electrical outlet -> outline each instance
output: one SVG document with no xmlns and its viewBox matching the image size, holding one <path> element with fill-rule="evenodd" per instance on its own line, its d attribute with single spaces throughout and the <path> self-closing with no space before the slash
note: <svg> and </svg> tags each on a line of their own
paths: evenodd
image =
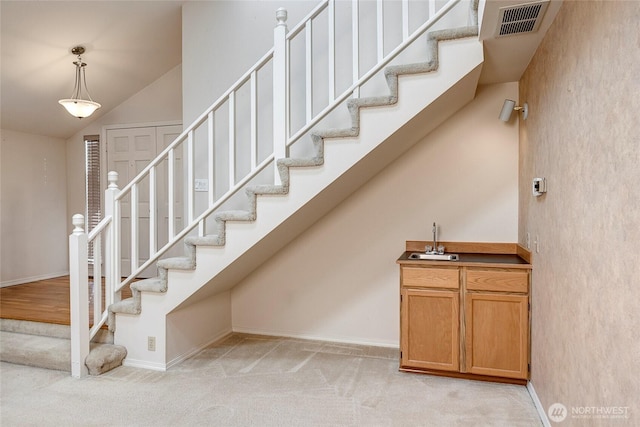
<svg viewBox="0 0 640 427">
<path fill-rule="evenodd" d="M 534 245 L 535 243 L 535 249 L 536 253 L 540 253 L 540 240 L 538 235 L 536 235 Z"/>
<path fill-rule="evenodd" d="M 156 351 L 156 337 L 150 336 L 148 336 L 148 351 Z"/>
</svg>

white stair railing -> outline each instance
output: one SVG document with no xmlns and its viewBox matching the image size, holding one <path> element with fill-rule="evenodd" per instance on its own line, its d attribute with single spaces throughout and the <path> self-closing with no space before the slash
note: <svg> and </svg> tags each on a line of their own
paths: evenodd
<svg viewBox="0 0 640 427">
<path fill-rule="evenodd" d="M 276 10 L 277 25 L 274 30 L 274 47 L 243 75 L 132 180 L 120 191 L 117 187 L 117 173 L 111 171 L 105 198 L 106 216 L 88 236 L 82 229 L 84 221 L 81 215 L 74 215 L 74 230 L 70 237 L 70 259 L 72 311 L 72 375 L 79 376 L 87 373 L 83 361 L 89 350 L 89 340 L 106 321 L 108 305 L 119 300 L 120 291 L 184 237 L 197 230 L 198 235 L 205 236 L 211 215 L 225 205 L 234 202 L 232 198 L 249 183 L 264 180 L 267 167 L 273 169 L 268 182 L 277 185 L 281 184 L 275 160 L 289 156 L 290 146 L 299 141 L 347 99 L 359 97 L 366 84 L 453 9 L 463 0 L 450 0 L 439 8 L 436 0 L 417 2 L 390 0 L 376 0 L 374 15 L 362 12 L 366 8 L 371 9 L 372 2 L 364 0 L 343 1 L 323 0 L 290 32 L 286 27 L 287 13 L 283 8 Z M 105 307 L 100 306 L 102 286 L 94 286 L 94 324 L 88 334 L 88 271 L 87 244 L 94 244 L 93 276 L 97 284 L 104 271 L 105 281 Z M 339 39 L 350 44 L 349 63 L 351 67 L 350 80 L 340 92 L 337 73 L 339 58 L 335 50 Z M 167 192 L 161 195 L 167 202 L 166 241 L 159 242 L 158 193 L 161 186 Z M 267 75 L 270 67 L 272 76 L 271 111 L 260 102 L 260 85 L 262 73 Z M 209 183 L 205 206 L 197 199 L 194 184 L 197 168 L 200 176 L 206 176 Z M 259 124 L 271 122 L 273 139 L 266 154 L 259 136 Z M 249 127 L 247 158 L 237 158 L 239 130 Z M 336 9 L 350 4 L 349 29 L 336 26 Z M 142 233 L 139 205 L 143 194 L 148 196 L 148 230 Z M 375 63 L 362 74 L 363 44 L 374 51 Z M 185 194 L 184 227 L 176 226 L 176 219 L 183 214 L 174 210 L 179 192 Z M 373 21 L 375 25 L 375 37 L 369 45 L 361 36 L 364 25 Z M 410 7 L 426 9 L 422 24 L 412 31 L 409 18 L 420 15 Z M 390 23 L 384 9 L 400 7 L 400 23 Z M 324 62 L 326 86 L 319 89 L 315 83 L 320 62 Z M 244 116 L 247 123 L 237 124 L 241 101 L 248 103 Z M 395 43 L 389 42 L 388 28 L 398 28 L 400 35 Z M 299 83 L 304 87 L 302 99 L 291 87 Z M 292 98 L 295 93 L 303 108 L 292 107 Z M 226 162 L 219 162 L 222 146 L 226 147 Z M 291 70 L 301 64 L 304 72 L 294 75 Z M 121 263 L 124 254 L 128 260 L 125 275 Z M 303 45 L 302 55 L 295 55 L 297 44 Z M 129 246 L 123 247 L 124 235 L 130 236 Z M 317 98 L 325 98 L 326 102 L 318 107 Z M 180 154 L 184 155 L 184 163 L 177 163 Z M 148 235 L 145 241 L 140 241 L 140 234 Z M 184 174 L 178 175 L 181 165 L 185 168 Z M 205 157 L 206 165 L 198 164 Z M 324 48 L 316 48 L 322 41 Z M 248 169 L 243 175 L 239 169 Z"/>
<path fill-rule="evenodd" d="M 88 370 L 84 362 L 90 350 L 90 341 L 94 338 L 105 323 L 108 317 L 108 306 L 119 299 L 119 294 L 112 291 L 114 285 L 112 252 L 114 236 L 112 211 L 115 197 L 119 192 L 117 185 L 118 174 L 112 171 L 108 175 L 109 186 L 105 192 L 105 216 L 88 235 L 84 230 L 85 220 L 82 214 L 75 214 L 72 219 L 74 229 L 69 239 L 70 279 L 70 308 L 71 372 L 74 377 L 87 376 Z M 89 261 L 88 256 L 90 244 L 93 250 L 93 259 Z M 92 306 L 92 320 L 90 316 L 90 310 Z M 92 271 L 88 272 L 91 264 Z"/>
</svg>

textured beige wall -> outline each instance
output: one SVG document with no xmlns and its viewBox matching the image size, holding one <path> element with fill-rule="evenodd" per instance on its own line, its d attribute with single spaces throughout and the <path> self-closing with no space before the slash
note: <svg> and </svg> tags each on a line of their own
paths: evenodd
<svg viewBox="0 0 640 427">
<path fill-rule="evenodd" d="M 640 1 L 566 1 L 520 82 L 520 99 L 530 104 L 529 119 L 520 123 L 519 241 L 526 243 L 526 233 L 530 233 L 534 258 L 532 321 L 532 383 L 545 409 L 557 401 L 567 407 L 570 416 L 560 425 L 640 425 L 640 229 Z M 585 407 L 613 407 L 627 407 L 628 419 L 573 418 L 572 411 Z M 537 199 L 531 195 L 531 179 L 535 176 L 547 177 L 549 193 Z M 539 254 L 535 249 L 536 235 L 539 243 Z"/>
</svg>

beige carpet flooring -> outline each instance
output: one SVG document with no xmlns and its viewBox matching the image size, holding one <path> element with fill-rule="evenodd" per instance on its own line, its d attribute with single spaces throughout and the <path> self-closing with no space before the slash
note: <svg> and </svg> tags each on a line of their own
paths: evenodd
<svg viewBox="0 0 640 427">
<path fill-rule="evenodd" d="M 164 373 L 122 366 L 102 376 L 73 379 L 67 373 L 4 363 L 0 364 L 0 422 L 1 426 L 88 426 L 93 425 L 126 426 L 508 426 L 542 426 L 526 387 L 520 386 L 454 379 L 398 372 L 397 350 L 282 338 L 241 335 L 233 335 Z"/>
</svg>

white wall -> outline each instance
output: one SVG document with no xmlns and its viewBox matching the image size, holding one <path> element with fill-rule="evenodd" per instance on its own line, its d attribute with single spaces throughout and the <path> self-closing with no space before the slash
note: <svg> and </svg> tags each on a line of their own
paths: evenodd
<svg viewBox="0 0 640 427">
<path fill-rule="evenodd" d="M 462 241 L 516 242 L 518 211 L 518 122 L 504 123 L 496 118 L 505 98 L 517 99 L 518 89 L 517 82 L 479 87 L 477 98 L 437 129 L 235 287 L 232 293 L 232 321 L 234 331 L 397 346 L 399 341 L 399 271 L 395 261 L 403 251 L 406 240 L 430 240 L 432 221 L 440 224 L 440 240 Z"/>
<path fill-rule="evenodd" d="M 273 35 L 276 24 L 275 11 L 282 6 L 288 11 L 287 25 L 290 31 L 298 24 L 319 4 L 320 0 L 220 0 L 185 2 L 182 13 L 183 21 L 182 29 L 184 120 L 185 125 L 192 122 L 264 55 L 274 44 Z M 351 1 L 336 1 L 336 50 L 338 58 L 335 69 L 338 90 L 345 90 L 351 83 Z M 360 65 L 362 74 L 372 66 L 375 60 L 376 14 L 375 2 L 362 2 L 358 13 L 362 21 L 360 25 Z M 318 85 L 318 80 L 326 80 L 326 45 L 323 40 L 327 25 L 326 12 L 314 24 L 313 31 L 318 41 L 314 42 L 313 55 L 316 63 L 314 71 L 314 85 Z M 399 43 L 401 23 L 401 3 L 396 1 L 390 1 L 385 3 L 385 54 Z M 468 14 L 469 3 L 465 1 L 433 28 L 449 27 L 452 22 L 465 22 Z M 428 17 L 427 2 L 412 2 L 410 28 L 414 30 Z M 316 109 L 320 109 L 318 102 L 327 97 L 326 89 L 315 94 L 314 103 Z M 301 40 L 298 45 L 291 45 L 292 57 L 303 44 Z M 291 93 L 290 97 L 296 97 L 297 93 Z M 346 24 L 350 30 L 344 30 Z"/>
<path fill-rule="evenodd" d="M 68 235 L 72 229 L 71 215 L 85 212 L 84 136 L 100 134 L 103 125 L 164 121 L 180 121 L 182 116 L 181 75 L 181 66 L 177 66 L 156 81 L 67 140 L 6 130 L 2 130 L 1 209 L 2 236 L 1 248 L 0 285 L 9 285 L 68 274 Z"/>
<path fill-rule="evenodd" d="M 1 247 L 0 258 L 0 285 L 4 286 L 64 275 L 68 273 L 68 248 L 66 223 L 68 219 L 66 207 L 66 170 L 65 141 L 61 139 L 6 130 L 1 130 L 0 155 L 1 159 L 0 178 L 1 183 L 0 198 Z"/>
<path fill-rule="evenodd" d="M 288 11 L 288 22 L 290 27 L 298 23 L 319 3 L 313 0 L 297 1 L 288 0 L 282 1 L 267 0 L 263 1 L 222 1 L 207 1 L 185 2 L 182 13 L 183 19 L 183 93 L 184 107 L 183 122 L 188 125 L 207 108 L 273 46 L 273 33 L 276 22 L 275 11 L 280 7 L 285 7 Z"/>
<path fill-rule="evenodd" d="M 182 77 L 181 66 L 177 66 L 157 80 L 85 128 L 78 132 L 66 141 L 67 159 L 67 209 L 69 213 L 68 232 L 72 230 L 70 218 L 74 213 L 83 213 L 85 200 L 84 135 L 101 135 L 103 126 L 118 124 L 145 123 L 173 121 L 180 121 L 182 116 L 182 102 L 181 87 Z M 106 165 L 102 171 L 102 185 L 106 189 Z M 103 160 L 106 159 L 105 144 L 102 144 Z M 119 183 L 121 189 L 124 183 Z M 103 162 L 103 166 L 107 164 Z"/>
<path fill-rule="evenodd" d="M 204 347 L 219 340 L 232 332 L 231 323 L 231 313 L 230 292 L 226 291 L 203 299 L 185 308 L 174 311 L 167 315 L 166 334 L 166 355 L 167 367 L 174 365 L 199 351 Z"/>
<path fill-rule="evenodd" d="M 186 128 L 274 46 L 273 35 L 276 22 L 275 13 L 278 8 L 285 7 L 288 12 L 288 23 L 290 27 L 299 22 L 319 3 L 315 0 L 289 1 L 224 1 L 212 1 L 185 2 L 183 9 L 183 123 Z M 229 187 L 228 170 L 228 127 L 227 108 L 223 108 L 216 115 L 215 127 L 217 144 L 214 153 L 207 153 L 205 126 L 195 133 L 195 151 L 194 175 L 196 179 L 207 179 L 208 156 L 215 158 L 215 174 L 212 186 L 217 196 L 226 193 Z M 272 130 L 270 114 L 270 98 L 272 83 L 270 67 L 266 67 L 265 72 L 258 75 L 258 94 L 270 94 L 261 98 L 269 101 L 259 102 L 261 112 L 267 109 L 268 120 L 259 120 L 258 142 L 259 152 L 267 154 L 272 152 Z M 249 169 L 248 156 L 249 127 L 245 125 L 236 128 L 237 174 L 247 173 Z M 238 92 L 236 113 L 238 122 L 247 123 L 248 90 Z M 195 212 L 196 216 L 207 208 L 206 193 L 198 193 L 195 197 Z M 234 199 L 228 209 L 241 209 L 245 199 L 243 195 Z"/>
</svg>

